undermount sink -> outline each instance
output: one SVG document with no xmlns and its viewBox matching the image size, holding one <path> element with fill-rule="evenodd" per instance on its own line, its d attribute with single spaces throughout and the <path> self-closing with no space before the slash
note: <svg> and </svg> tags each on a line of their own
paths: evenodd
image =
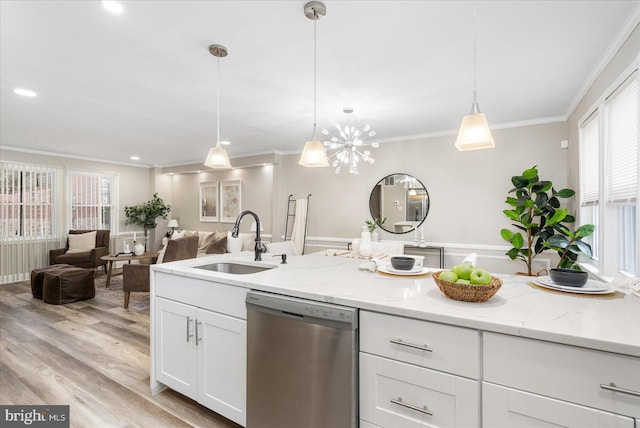
<svg viewBox="0 0 640 428">
<path fill-rule="evenodd" d="M 219 262 L 200 266 L 195 266 L 195 268 L 219 272 L 231 274 L 235 274 L 239 275 L 256 273 L 275 268 L 277 266 L 260 266 L 231 262 Z"/>
</svg>

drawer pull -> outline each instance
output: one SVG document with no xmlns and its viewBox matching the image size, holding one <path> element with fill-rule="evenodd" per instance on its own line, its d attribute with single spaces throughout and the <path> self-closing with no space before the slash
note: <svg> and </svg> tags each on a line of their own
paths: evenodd
<svg viewBox="0 0 640 428">
<path fill-rule="evenodd" d="M 397 405 L 416 411 L 432 416 L 433 414 L 432 412 L 428 410 L 426 405 L 422 407 L 417 406 L 407 403 L 403 402 L 401 397 L 400 396 L 397 400 L 395 399 L 391 399 L 390 402 Z"/>
<path fill-rule="evenodd" d="M 196 347 L 201 340 L 202 342 L 202 338 L 200 337 L 199 336 L 199 332 L 198 325 L 201 325 L 202 323 L 203 322 L 196 321 L 195 324 L 195 341 Z"/>
<path fill-rule="evenodd" d="M 405 342 L 401 339 L 390 339 L 390 343 L 421 350 L 428 352 L 433 352 L 433 349 L 429 347 L 426 345 L 419 345 L 407 342 Z"/>
<path fill-rule="evenodd" d="M 612 382 L 609 384 L 602 384 L 599 386 L 603 389 L 615 392 L 631 395 L 636 397 L 640 397 L 640 392 L 632 390 L 622 388 L 618 387 Z"/>
</svg>

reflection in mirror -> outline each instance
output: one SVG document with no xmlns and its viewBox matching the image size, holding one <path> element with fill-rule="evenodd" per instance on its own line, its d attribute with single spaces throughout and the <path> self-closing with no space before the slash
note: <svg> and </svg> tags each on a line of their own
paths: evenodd
<svg viewBox="0 0 640 428">
<path fill-rule="evenodd" d="M 200 222 L 214 222 L 218 221 L 218 182 L 204 182 L 200 183 L 199 204 Z"/>
<path fill-rule="evenodd" d="M 387 232 L 399 234 L 411 232 L 420 226 L 428 214 L 430 203 L 429 195 L 423 183 L 411 175 L 398 173 L 386 176 L 375 185 L 371 193 L 369 203 L 370 213 L 373 219 L 377 219 L 378 226 Z"/>
</svg>

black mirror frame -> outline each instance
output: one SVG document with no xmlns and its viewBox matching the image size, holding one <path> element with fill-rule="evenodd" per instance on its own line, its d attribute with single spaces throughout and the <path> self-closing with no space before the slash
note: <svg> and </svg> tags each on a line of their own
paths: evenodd
<svg viewBox="0 0 640 428">
<path fill-rule="evenodd" d="M 410 174 L 406 173 L 393 173 L 387 175 L 380 180 L 375 184 L 373 189 L 370 194 L 369 203 L 369 212 L 371 216 L 374 221 L 376 218 L 371 210 L 372 199 L 377 186 L 382 182 L 383 182 L 390 177 L 399 175 L 410 176 L 420 184 L 424 190 L 426 195 L 426 206 L 424 215 L 422 219 L 418 225 L 414 227 L 409 230 L 402 232 L 398 232 L 386 229 L 386 228 L 380 225 L 378 221 L 376 221 L 377 227 L 389 233 L 398 234 L 404 234 L 412 232 L 422 226 L 428 215 L 430 207 L 430 196 L 426 187 L 423 182 L 414 176 Z"/>
</svg>

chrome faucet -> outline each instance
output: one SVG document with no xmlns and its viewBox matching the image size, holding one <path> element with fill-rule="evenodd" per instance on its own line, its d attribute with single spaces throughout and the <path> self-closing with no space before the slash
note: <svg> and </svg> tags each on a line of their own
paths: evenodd
<svg viewBox="0 0 640 428">
<path fill-rule="evenodd" d="M 256 213 L 246 210 L 241 213 L 237 218 L 234 225 L 231 233 L 232 237 L 237 238 L 239 233 L 239 226 L 242 219 L 245 215 L 249 214 L 253 216 L 256 222 L 256 233 L 255 246 L 254 250 L 255 256 L 254 261 L 261 261 L 261 253 L 266 252 L 266 248 L 261 244 L 260 231 L 261 228 L 260 221 Z"/>
</svg>

